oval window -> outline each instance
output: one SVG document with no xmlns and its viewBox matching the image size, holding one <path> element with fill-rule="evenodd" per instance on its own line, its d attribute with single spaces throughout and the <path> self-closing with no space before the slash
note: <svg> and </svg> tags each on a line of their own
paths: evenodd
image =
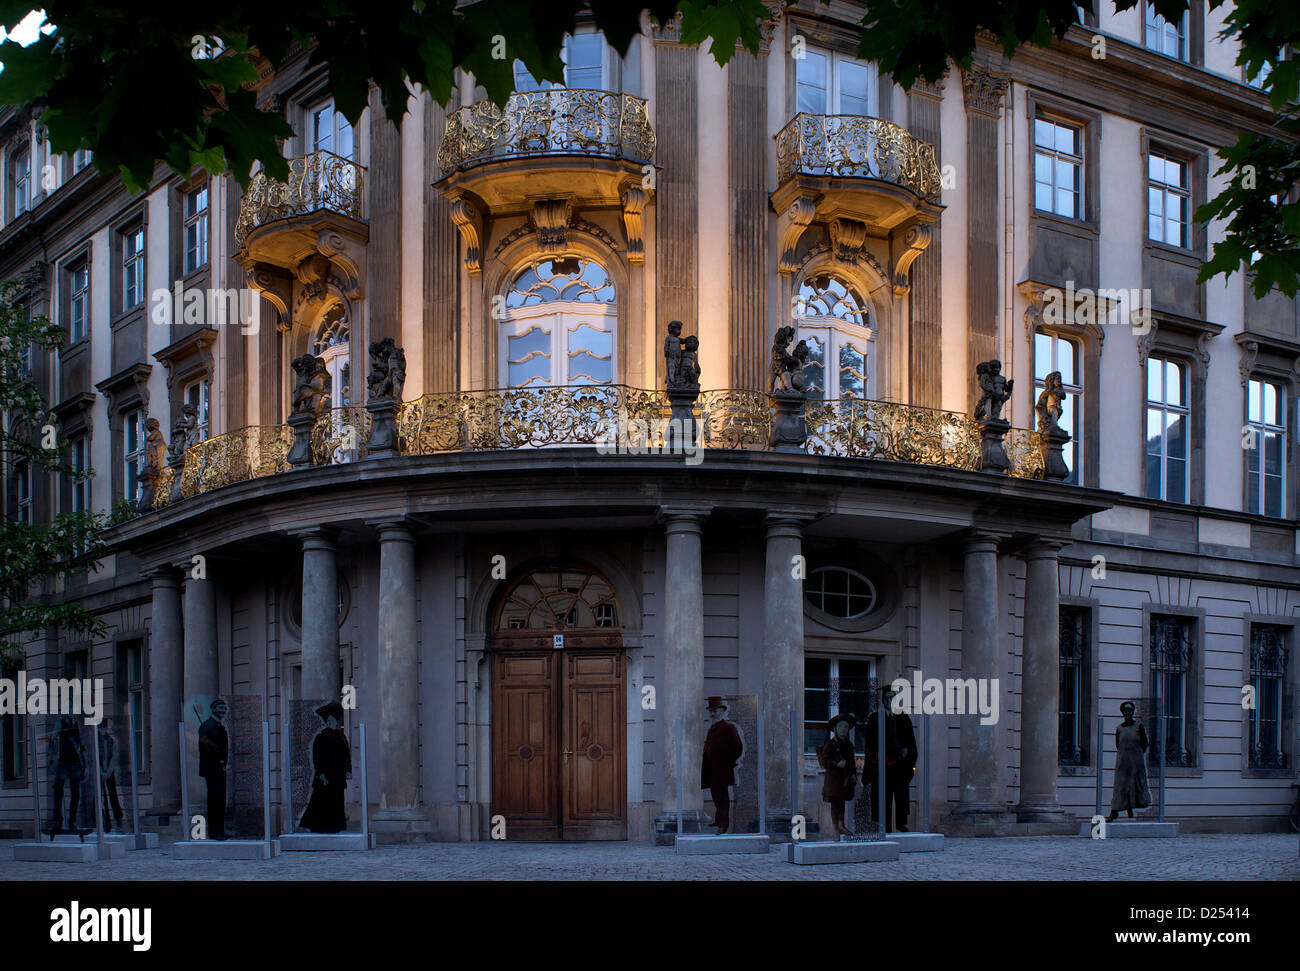
<svg viewBox="0 0 1300 971">
<path fill-rule="evenodd" d="M 814 569 L 806 579 L 804 585 L 805 598 L 811 606 L 831 617 L 848 620 L 864 616 L 876 606 L 877 598 L 875 587 L 867 577 L 849 568 L 831 566 Z"/>
</svg>

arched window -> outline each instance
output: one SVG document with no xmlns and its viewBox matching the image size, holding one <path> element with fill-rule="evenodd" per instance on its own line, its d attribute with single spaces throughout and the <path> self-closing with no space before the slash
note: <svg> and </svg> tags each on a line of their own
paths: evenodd
<svg viewBox="0 0 1300 971">
<path fill-rule="evenodd" d="M 603 385 L 617 382 L 616 339 L 617 305 L 615 287 L 604 269 L 594 261 L 578 258 L 537 260 L 520 271 L 505 295 L 504 314 L 498 329 L 499 373 L 502 386 L 511 388 L 562 385 Z"/>
<path fill-rule="evenodd" d="M 517 582 L 502 602 L 496 624 L 497 631 L 520 630 L 562 631 L 568 628 L 612 628 L 620 626 L 619 613 L 615 594 L 609 582 L 593 571 L 580 569 L 542 569 L 531 573 Z"/>
<path fill-rule="evenodd" d="M 874 356 L 872 350 L 874 339 L 867 302 L 853 285 L 833 275 L 822 274 L 807 278 L 799 288 L 796 304 L 798 339 L 806 341 L 809 351 L 804 373 L 809 399 L 832 400 L 842 398 L 870 398 L 873 391 Z"/>
<path fill-rule="evenodd" d="M 331 381 L 330 408 L 339 408 L 351 406 L 350 325 L 341 306 L 336 306 L 326 313 L 313 344 L 312 353 L 324 359 Z"/>
</svg>

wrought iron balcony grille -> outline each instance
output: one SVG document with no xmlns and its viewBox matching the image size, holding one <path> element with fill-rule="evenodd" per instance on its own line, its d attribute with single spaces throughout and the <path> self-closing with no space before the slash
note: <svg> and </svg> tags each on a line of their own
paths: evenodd
<svg viewBox="0 0 1300 971">
<path fill-rule="evenodd" d="M 591 446 L 609 453 L 643 454 L 662 450 L 670 437 L 671 406 L 665 392 L 614 385 L 579 385 L 481 390 L 430 394 L 403 404 L 397 417 L 398 452 L 403 455 L 566 446 Z M 832 401 L 809 401 L 805 410 L 807 454 L 911 463 L 971 471 L 980 470 L 980 432 L 972 418 L 959 413 L 866 399 L 846 398 Z M 186 498 L 229 484 L 292 471 L 287 459 L 295 436 L 289 425 L 249 426 L 196 444 L 185 453 L 179 497 Z M 701 391 L 694 412 L 700 429 L 699 445 L 706 449 L 767 450 L 775 405 L 769 394 L 741 389 Z M 342 465 L 365 458 L 371 418 L 365 406 L 352 406 L 324 411 L 309 432 L 312 466 Z M 1013 429 L 1005 439 L 1013 477 L 1044 478 L 1044 466 L 1036 433 Z M 174 471 L 168 467 L 160 478 L 154 510 L 171 503 Z"/>
<path fill-rule="evenodd" d="M 1152 760 L 1164 759 L 1164 765 L 1189 767 L 1195 765 L 1195 747 L 1194 730 L 1190 715 L 1194 708 L 1192 701 L 1192 664 L 1194 649 L 1192 622 L 1185 618 L 1173 616 L 1155 616 L 1151 618 L 1150 643 L 1150 671 L 1152 695 L 1159 700 L 1158 729 L 1150 740 Z"/>
<path fill-rule="evenodd" d="M 650 125 L 646 100 L 631 95 L 588 89 L 552 89 L 512 94 L 504 109 L 487 100 L 455 110 L 447 117 L 444 135 L 438 154 L 438 164 L 443 174 L 496 159 L 565 154 L 625 159 L 643 163 L 651 161 L 656 145 L 655 133 Z"/>
<path fill-rule="evenodd" d="M 257 227 L 279 220 L 320 211 L 330 211 L 362 222 L 362 202 L 364 187 L 364 168 L 353 161 L 322 150 L 288 160 L 290 174 L 287 182 L 269 179 L 264 171 L 253 177 L 241 202 L 240 213 L 235 232 L 236 247 L 242 247 L 249 233 Z"/>
<path fill-rule="evenodd" d="M 1250 682 L 1255 691 L 1254 706 L 1249 710 L 1250 732 L 1249 765 L 1255 768 L 1286 768 L 1288 760 L 1282 741 L 1284 724 L 1286 674 L 1289 660 L 1289 649 L 1286 629 L 1270 624 L 1253 624 L 1251 628 L 1250 663 Z"/>
<path fill-rule="evenodd" d="M 783 183 L 796 175 L 847 177 L 876 179 L 906 188 L 925 200 L 938 203 L 941 193 L 941 177 L 933 145 L 918 139 L 904 128 L 883 119 L 854 115 L 819 115 L 799 113 L 777 134 L 778 183 Z"/>
</svg>

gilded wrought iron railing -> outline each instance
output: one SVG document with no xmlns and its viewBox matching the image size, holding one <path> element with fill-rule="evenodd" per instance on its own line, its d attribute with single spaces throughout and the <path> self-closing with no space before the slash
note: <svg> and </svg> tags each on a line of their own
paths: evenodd
<svg viewBox="0 0 1300 971">
<path fill-rule="evenodd" d="M 933 145 L 918 139 L 904 128 L 883 119 L 854 115 L 819 115 L 799 113 L 777 134 L 778 183 L 783 183 L 796 174 L 869 178 L 885 181 L 907 188 L 928 201 L 938 202 L 943 184 Z"/>
<path fill-rule="evenodd" d="M 447 118 L 437 163 L 444 173 L 496 159 L 551 154 L 572 154 L 627 159 L 642 163 L 651 161 L 655 148 L 655 134 L 649 120 L 646 100 L 632 95 L 585 89 L 555 89 L 511 94 L 504 110 L 487 99 L 454 111 Z"/>
<path fill-rule="evenodd" d="M 697 400 L 697 409 L 701 427 L 701 437 L 705 447 L 735 449 L 764 449 L 768 447 L 773 418 L 773 399 L 766 393 L 742 389 L 702 391 Z"/>
<path fill-rule="evenodd" d="M 293 430 L 284 424 L 245 427 L 196 444 L 187 450 L 181 474 L 180 496 L 187 498 L 233 483 L 272 475 L 290 470 L 287 458 L 293 440 Z"/>
<path fill-rule="evenodd" d="M 264 171 L 253 176 L 240 204 L 240 212 L 235 231 L 235 246 L 242 247 L 249 232 L 262 225 L 278 220 L 323 210 L 332 211 L 361 222 L 364 185 L 364 168 L 356 163 L 327 151 L 323 150 L 288 160 L 290 174 L 287 182 L 269 179 Z"/>
<path fill-rule="evenodd" d="M 1042 449 L 1043 443 L 1038 431 L 1013 428 L 1004 437 L 1004 448 L 1010 461 L 1008 474 L 1020 478 L 1044 479 L 1046 472 L 1046 464 Z"/>
<path fill-rule="evenodd" d="M 425 454 L 455 450 L 477 450 L 615 443 L 630 430 L 634 434 L 657 434 L 660 419 L 668 417 L 666 394 L 618 385 L 580 385 L 470 391 L 426 395 L 403 405 L 398 417 L 399 450 L 405 454 Z"/>
<path fill-rule="evenodd" d="M 365 407 L 353 405 L 324 411 L 316 420 L 310 431 L 310 444 L 313 466 L 343 464 L 365 457 L 367 440 L 370 432 L 371 416 Z"/>
<path fill-rule="evenodd" d="M 805 409 L 808 437 L 805 449 L 811 454 L 880 459 L 977 471 L 981 464 L 981 439 L 978 427 L 970 417 L 960 413 L 874 400 L 844 398 L 830 401 L 809 401 Z"/>
</svg>

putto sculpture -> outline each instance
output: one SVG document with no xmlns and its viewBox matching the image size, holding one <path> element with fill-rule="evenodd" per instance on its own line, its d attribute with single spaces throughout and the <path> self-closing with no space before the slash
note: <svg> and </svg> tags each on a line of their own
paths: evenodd
<svg viewBox="0 0 1300 971">
<path fill-rule="evenodd" d="M 1059 419 L 1063 413 L 1063 405 L 1068 393 L 1064 391 L 1061 371 L 1054 371 L 1047 375 L 1044 386 L 1036 404 L 1037 427 L 1040 432 L 1058 428 Z"/>
<path fill-rule="evenodd" d="M 803 416 L 807 391 L 802 369 L 810 353 L 807 343 L 801 339 L 792 352 L 788 347 L 796 335 L 796 328 L 787 325 L 779 328 L 774 337 L 770 359 L 771 392 L 776 404 L 769 444 L 774 450 L 789 451 L 801 451 L 807 435 L 807 427 Z"/>
<path fill-rule="evenodd" d="M 674 320 L 669 323 L 667 328 L 668 332 L 665 337 L 663 351 L 665 363 L 665 380 L 667 387 L 672 388 L 678 385 L 678 373 L 681 359 L 682 347 L 681 333 L 683 325 L 682 321 Z"/>
<path fill-rule="evenodd" d="M 316 418 L 326 409 L 331 391 L 331 379 L 323 358 L 310 354 L 305 354 L 291 361 L 291 366 L 295 374 L 295 384 L 292 399 L 291 411 L 293 415 L 306 415 Z"/>
<path fill-rule="evenodd" d="M 1001 408 L 1011 397 L 1014 381 L 1006 379 L 1002 374 L 1000 360 L 995 359 L 977 364 L 977 378 L 982 394 L 976 406 L 974 417 L 978 420 L 1001 420 Z"/>
<path fill-rule="evenodd" d="M 368 397 L 371 401 L 384 399 L 401 402 L 406 363 L 404 350 L 396 345 L 392 337 L 386 337 L 378 341 L 371 342 L 369 346 L 370 371 L 367 377 Z"/>
<path fill-rule="evenodd" d="M 186 403 L 182 406 L 181 413 L 175 420 L 173 426 L 173 436 L 167 452 L 168 463 L 177 466 L 183 464 L 184 454 L 187 449 L 198 442 L 197 417 L 197 408 L 192 404 Z"/>
<path fill-rule="evenodd" d="M 167 459 L 167 444 L 161 432 L 160 424 L 157 419 L 149 418 L 146 422 L 146 429 L 144 455 L 144 467 L 141 475 L 142 487 L 139 508 L 141 512 L 148 511 L 154 507 L 158 494 L 158 488 Z"/>
<path fill-rule="evenodd" d="M 797 331 L 791 326 L 784 326 L 778 329 L 771 351 L 771 366 L 772 390 L 774 394 L 783 393 L 804 394 L 805 386 L 802 370 L 809 352 L 806 342 L 801 340 L 792 353 L 788 348 Z"/>
<path fill-rule="evenodd" d="M 1059 422 L 1064 412 L 1064 404 L 1068 396 L 1064 389 L 1061 372 L 1055 371 L 1048 374 L 1035 407 L 1041 454 L 1044 460 L 1045 475 L 1048 479 L 1065 480 L 1070 476 L 1070 470 L 1064 459 L 1063 448 L 1071 436 L 1066 430 L 1060 427 Z"/>
</svg>

